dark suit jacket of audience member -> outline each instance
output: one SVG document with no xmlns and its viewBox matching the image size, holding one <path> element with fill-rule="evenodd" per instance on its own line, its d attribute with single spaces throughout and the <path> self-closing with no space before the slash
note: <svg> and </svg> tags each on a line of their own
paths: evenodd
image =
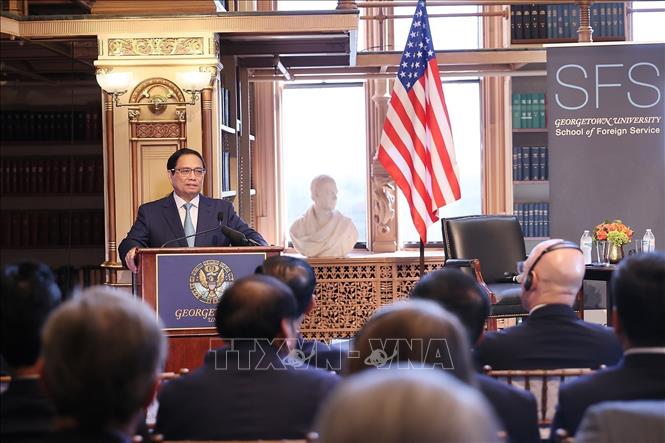
<svg viewBox="0 0 665 443">
<path fill-rule="evenodd" d="M 513 387 L 505 383 L 484 375 L 478 375 L 476 379 L 480 390 L 492 406 L 495 413 L 503 425 L 503 429 L 508 435 L 508 441 L 512 443 L 537 443 L 541 440 L 538 425 L 538 412 L 537 403 L 534 395 L 527 391 Z"/>
<path fill-rule="evenodd" d="M 324 342 L 315 340 L 305 339 L 300 335 L 296 343 L 296 349 L 300 351 L 299 357 L 310 366 L 333 371 L 341 373 L 348 354 L 348 349 L 339 345 L 330 345 Z"/>
<path fill-rule="evenodd" d="M 207 354 L 204 366 L 190 374 L 165 384 L 158 397 L 159 403 L 156 428 L 167 440 L 190 439 L 208 440 L 279 439 L 303 439 L 311 429 L 320 404 L 340 379 L 336 374 L 304 365 L 297 367 L 285 365 L 279 357 L 275 348 L 271 346 L 257 346 L 256 351 L 252 351 L 253 345 L 236 345 L 237 351 L 223 347 Z"/>
<path fill-rule="evenodd" d="M 561 386 L 559 393 L 559 402 L 552 426 L 554 430 L 560 428 L 566 429 L 571 436 L 576 432 L 586 410 L 589 406 L 606 401 L 665 399 L 665 354 L 633 354 L 627 356 L 616 366 L 574 380 Z"/>
<path fill-rule="evenodd" d="M 149 247 L 158 248 L 168 241 L 185 236 L 183 225 L 172 193 L 161 199 L 141 205 L 139 208 L 136 220 L 125 238 L 118 247 L 119 256 L 123 261 L 128 251 L 134 247 L 144 248 Z M 196 231 L 201 232 L 218 226 L 217 214 L 221 212 L 223 217 L 222 224 L 241 232 L 248 238 L 265 245 L 267 244 L 263 237 L 246 224 L 235 212 L 231 203 L 224 200 L 210 198 L 200 195 Z M 195 246 L 230 246 L 230 239 L 218 229 L 195 237 Z M 169 247 L 188 247 L 186 239 L 168 244 Z"/>
<path fill-rule="evenodd" d="M 19 379 L 12 380 L 7 390 L 0 397 L 0 441 L 5 442 L 17 442 L 42 441 L 44 437 L 51 433 L 53 429 L 52 421 L 55 413 L 52 403 L 41 388 L 40 383 L 37 379 Z"/>
<path fill-rule="evenodd" d="M 559 304 L 552 304 L 537 309 L 520 324 L 494 333 L 487 334 L 475 350 L 475 358 L 480 367 L 488 364 L 494 369 L 544 369 L 567 368 L 597 368 L 603 365 L 615 365 L 622 357 L 622 348 L 612 329 L 580 320 L 570 306 Z"/>
</svg>

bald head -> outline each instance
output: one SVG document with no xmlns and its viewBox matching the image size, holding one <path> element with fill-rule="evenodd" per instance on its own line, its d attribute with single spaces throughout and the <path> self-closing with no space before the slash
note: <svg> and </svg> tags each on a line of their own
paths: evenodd
<svg viewBox="0 0 665 443">
<path fill-rule="evenodd" d="M 297 316 L 297 308 L 295 298 L 290 288 L 284 283 L 273 277 L 265 275 L 253 275 L 237 280 L 223 295 L 218 305 L 216 315 L 216 326 L 220 336 L 225 339 L 240 338 L 252 338 L 272 340 L 281 333 L 282 320 L 293 321 Z"/>
<path fill-rule="evenodd" d="M 523 291 L 522 296 L 522 302 L 525 308 L 529 310 L 539 304 L 565 304 L 572 306 L 576 295 L 582 284 L 585 268 L 583 255 L 576 244 L 559 239 L 551 239 L 538 244 L 533 250 L 526 262 L 524 268 L 524 273 L 520 277 Z M 531 285 L 525 283 L 530 273 Z"/>
</svg>

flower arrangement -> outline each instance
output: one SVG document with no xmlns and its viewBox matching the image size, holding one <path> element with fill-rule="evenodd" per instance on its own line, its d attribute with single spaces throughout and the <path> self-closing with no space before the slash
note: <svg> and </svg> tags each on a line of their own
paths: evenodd
<svg viewBox="0 0 665 443">
<path fill-rule="evenodd" d="M 601 241 L 607 241 L 619 246 L 621 246 L 630 242 L 634 231 L 631 229 L 620 220 L 617 219 L 613 221 L 605 220 L 594 228 L 594 240 Z"/>
</svg>

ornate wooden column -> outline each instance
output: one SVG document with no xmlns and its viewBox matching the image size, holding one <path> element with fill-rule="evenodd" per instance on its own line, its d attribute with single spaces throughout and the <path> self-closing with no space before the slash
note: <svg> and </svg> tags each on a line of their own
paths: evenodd
<svg viewBox="0 0 665 443">
<path fill-rule="evenodd" d="M 104 156 L 106 163 L 106 177 L 105 186 L 107 225 L 106 234 L 107 244 L 105 254 L 105 260 L 101 267 L 107 270 L 105 277 L 105 284 L 115 284 L 117 280 L 116 272 L 123 267 L 117 260 L 116 229 L 115 192 L 114 123 L 113 95 L 108 93 L 104 92 L 104 114 L 105 122 L 104 145 L 105 147 Z"/>
<path fill-rule="evenodd" d="M 583 0 L 578 3 L 580 11 L 580 23 L 579 27 L 577 31 L 578 35 L 578 42 L 592 42 L 593 40 L 592 36 L 593 30 L 590 24 L 590 11 L 591 1 Z"/>
<path fill-rule="evenodd" d="M 508 107 L 510 90 L 509 77 L 487 77 L 481 78 L 481 108 L 483 115 L 482 141 L 483 145 L 482 158 L 483 214 L 503 214 L 512 212 L 512 160 L 510 124 L 511 120 L 511 114 Z M 509 29 L 506 29 L 506 22 L 501 16 L 484 16 L 482 20 L 483 28 L 483 47 L 488 48 L 501 48 L 508 46 Z M 501 11 L 505 6 L 489 6 L 484 8 L 484 12 Z"/>
<path fill-rule="evenodd" d="M 201 111 L 202 133 L 202 155 L 209 170 L 216 172 L 213 168 L 213 138 L 212 115 L 212 104 L 213 88 L 209 87 L 202 90 L 201 95 Z M 204 180 L 204 187 L 203 192 L 205 196 L 212 197 L 213 195 L 213 179 L 215 174 L 210 174 L 207 180 Z"/>
</svg>

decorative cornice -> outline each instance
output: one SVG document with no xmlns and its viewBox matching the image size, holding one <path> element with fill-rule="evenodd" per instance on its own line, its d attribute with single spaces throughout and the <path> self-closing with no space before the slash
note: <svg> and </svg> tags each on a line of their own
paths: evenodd
<svg viewBox="0 0 665 443">
<path fill-rule="evenodd" d="M 87 18 L 44 20 L 17 20 L 3 16 L 1 22 L 3 33 L 24 37 L 58 37 L 88 35 L 142 35 L 175 37 L 184 35 L 216 33 L 283 33 L 287 30 L 292 33 L 309 32 L 338 32 L 358 29 L 358 13 L 347 13 L 338 11 L 327 13 L 297 14 L 279 13 L 267 14 L 263 13 L 243 14 L 164 16 L 93 18 Z"/>
<path fill-rule="evenodd" d="M 204 55 L 204 41 L 203 37 L 192 37 L 160 38 L 154 37 L 152 38 L 112 38 L 108 39 L 108 56 L 159 56 L 182 55 Z"/>
</svg>

